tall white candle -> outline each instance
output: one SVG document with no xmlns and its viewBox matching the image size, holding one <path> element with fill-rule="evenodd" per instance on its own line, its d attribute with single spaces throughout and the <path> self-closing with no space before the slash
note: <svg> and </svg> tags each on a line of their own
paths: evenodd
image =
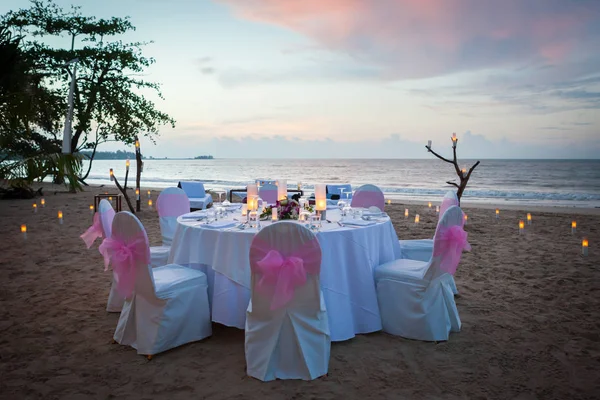
<svg viewBox="0 0 600 400">
<path fill-rule="evenodd" d="M 285 180 L 277 180 L 277 184 L 278 200 L 282 200 L 287 199 L 287 181 Z"/>
<path fill-rule="evenodd" d="M 277 221 L 278 219 L 278 212 L 277 207 L 273 207 L 272 210 L 272 221 Z"/>
<path fill-rule="evenodd" d="M 26 241 L 27 237 L 27 228 L 25 224 L 24 224 L 22 225 L 21 226 L 21 231 L 23 235 L 23 237 Z"/>
<path fill-rule="evenodd" d="M 318 211 L 324 211 L 327 209 L 326 192 L 326 185 L 324 184 L 315 184 L 315 201 L 316 205 L 315 209 Z"/>
<path fill-rule="evenodd" d="M 432 141 L 430 140 L 428 140 L 428 146 L 430 149 L 432 145 Z"/>
</svg>

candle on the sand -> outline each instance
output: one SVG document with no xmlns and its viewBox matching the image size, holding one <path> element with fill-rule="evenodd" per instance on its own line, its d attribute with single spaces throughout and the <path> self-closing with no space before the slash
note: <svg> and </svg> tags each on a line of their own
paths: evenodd
<svg viewBox="0 0 600 400">
<path fill-rule="evenodd" d="M 464 225 L 467 225 L 468 221 L 468 215 L 466 214 L 464 214 Z"/>
<path fill-rule="evenodd" d="M 138 188 L 136 188 L 135 192 L 136 196 L 136 200 L 140 200 L 140 189 Z"/>
<path fill-rule="evenodd" d="M 520 220 L 519 223 L 519 234 L 522 234 L 524 231 L 525 224 L 523 220 Z"/>
<path fill-rule="evenodd" d="M 419 220 L 420 220 L 419 214 L 416 214 L 415 217 L 415 221 L 414 219 L 415 225 L 417 225 L 419 224 Z"/>
<path fill-rule="evenodd" d="M 583 256 L 587 256 L 588 254 L 588 244 L 589 246 L 588 240 L 585 236 L 582 241 L 582 254 Z"/>
<path fill-rule="evenodd" d="M 440 207 L 438 206 L 436 206 L 436 213 L 439 213 L 440 211 Z"/>
<path fill-rule="evenodd" d="M 37 208 L 37 204 L 35 203 L 33 203 L 33 212 L 36 213 L 37 213 L 38 209 Z"/>
<path fill-rule="evenodd" d="M 148 199 L 151 199 L 151 192 L 149 189 L 147 192 Z"/>
<path fill-rule="evenodd" d="M 404 214 L 405 218 L 408 218 L 409 214 L 409 211 L 406 207 Z"/>
<path fill-rule="evenodd" d="M 577 224 L 575 220 L 573 220 L 571 224 L 571 228 L 572 234 L 575 234 L 576 232 Z"/>
<path fill-rule="evenodd" d="M 45 200 L 43 197 L 40 201 L 40 203 L 43 209 L 45 206 Z"/>
<path fill-rule="evenodd" d="M 91 205 L 89 206 L 90 214 L 94 214 L 94 205 Z"/>
<path fill-rule="evenodd" d="M 63 225 L 63 212 L 59 210 L 58 213 L 59 224 Z"/>
<path fill-rule="evenodd" d="M 392 202 L 391 199 L 388 199 L 387 202 L 388 205 L 391 205 Z"/>
<path fill-rule="evenodd" d="M 152 203 L 153 205 L 151 198 L 150 200 L 149 198 L 148 203 L 149 208 L 152 208 Z"/>
<path fill-rule="evenodd" d="M 27 239 L 27 228 L 25 224 L 22 224 L 21 227 L 21 231 L 23 235 L 23 238 L 26 239 Z"/>
<path fill-rule="evenodd" d="M 499 219 L 500 210 L 498 209 L 495 210 L 496 219 Z"/>
<path fill-rule="evenodd" d="M 428 202 L 428 208 L 432 208 L 432 203 L 430 202 Z"/>
<path fill-rule="evenodd" d="M 527 213 L 527 224 L 530 225 L 532 224 L 532 217 L 530 213 Z"/>
</svg>

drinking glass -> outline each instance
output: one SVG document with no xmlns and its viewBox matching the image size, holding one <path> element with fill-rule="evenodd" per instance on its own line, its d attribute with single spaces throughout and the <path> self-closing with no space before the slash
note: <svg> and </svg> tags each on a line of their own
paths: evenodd
<svg viewBox="0 0 600 400">
<path fill-rule="evenodd" d="M 310 223 L 310 221 L 311 213 L 307 210 L 303 209 L 299 214 L 299 220 L 300 222 L 305 224 Z"/>
<path fill-rule="evenodd" d="M 354 219 L 362 219 L 363 211 L 363 210 L 359 208 L 352 209 L 353 211 Z"/>
<path fill-rule="evenodd" d="M 343 216 L 349 216 L 351 214 L 352 210 L 351 206 L 347 203 L 346 203 L 343 208 L 341 214 Z"/>
<path fill-rule="evenodd" d="M 208 210 L 206 214 L 207 216 L 207 223 L 210 223 L 215 221 L 216 219 L 216 212 L 214 207 L 213 207 L 209 209 Z"/>
<path fill-rule="evenodd" d="M 312 214 L 310 217 L 310 228 L 318 232 L 320 230 L 321 226 L 321 215 L 319 214 Z"/>
<path fill-rule="evenodd" d="M 253 228 L 259 228 L 259 223 L 260 217 L 257 211 L 252 211 L 248 213 L 249 223 L 250 227 Z"/>
</svg>

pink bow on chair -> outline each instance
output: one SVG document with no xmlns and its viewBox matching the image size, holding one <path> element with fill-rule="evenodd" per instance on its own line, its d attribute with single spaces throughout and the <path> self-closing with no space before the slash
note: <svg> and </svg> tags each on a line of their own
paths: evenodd
<svg viewBox="0 0 600 400">
<path fill-rule="evenodd" d="M 285 306 L 293 297 L 295 288 L 306 283 L 306 276 L 307 272 L 304 266 L 304 262 L 302 258 L 292 256 L 284 258 L 277 250 L 270 250 L 262 260 L 256 262 L 257 270 L 262 276 L 256 286 L 257 290 L 265 294 L 269 294 L 273 291 L 269 288 L 275 287 L 270 309 L 275 310 Z"/>
<path fill-rule="evenodd" d="M 113 272 L 116 277 L 117 288 L 120 293 L 126 298 L 130 297 L 133 292 L 135 286 L 136 264 L 141 263 L 147 264 L 150 262 L 148 248 L 144 237 L 138 237 L 127 242 L 112 238 L 106 238 L 99 247 L 99 251 L 104 256 L 105 271 L 107 271 L 111 260 L 113 264 Z"/>
<path fill-rule="evenodd" d="M 449 228 L 440 227 L 440 230 L 436 233 L 434 247 L 435 248 L 433 256 L 443 255 L 440 265 L 440 269 L 451 274 L 455 273 L 459 264 L 463 250 L 470 251 L 471 247 L 467 240 L 468 235 L 461 226 L 455 225 Z"/>
<path fill-rule="evenodd" d="M 85 243 L 88 249 L 89 249 L 97 238 L 103 236 L 103 232 L 101 223 L 99 213 L 95 213 L 93 217 L 93 224 L 80 236 Z"/>
</svg>

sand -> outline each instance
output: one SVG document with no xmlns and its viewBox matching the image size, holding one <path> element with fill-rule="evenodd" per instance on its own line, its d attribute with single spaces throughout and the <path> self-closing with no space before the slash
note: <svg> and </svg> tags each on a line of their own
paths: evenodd
<svg viewBox="0 0 600 400">
<path fill-rule="evenodd" d="M 0 200 L 0 241 L 3 255 L 0 261 L 0 397 L 4 399 L 122 399 L 252 399 L 429 399 L 434 398 L 463 399 L 493 398 L 512 399 L 580 399 L 600 397 L 600 216 L 552 210 L 533 212 L 533 226 L 527 226 L 525 234 L 518 236 L 517 220 L 525 217 L 526 211 L 502 209 L 500 221 L 495 221 L 493 209 L 464 207 L 470 219 L 466 228 L 473 251 L 464 255 L 455 277 L 460 294 L 455 300 L 464 326 L 446 342 L 430 343 L 407 340 L 380 332 L 356 337 L 349 341 L 332 344 L 328 376 L 312 381 L 276 381 L 267 384 L 245 376 L 244 331 L 215 324 L 211 338 L 163 353 L 148 361 L 131 348 L 111 343 L 118 316 L 104 311 L 111 281 L 95 247 L 87 251 L 79 236 L 92 223 L 89 208 L 95 192 L 104 192 L 106 188 L 92 188 L 79 194 L 55 193 L 46 188 L 46 207 L 33 214 L 31 200 Z M 393 204 L 387 208 L 401 239 L 432 237 L 437 216 L 424 205 L 410 205 L 411 219 L 404 220 L 404 204 Z M 139 215 L 154 245 L 160 241 L 157 213 L 145 207 Z M 582 236 L 590 238 L 589 257 L 580 256 Z M 28 226 L 28 240 L 23 240 L 19 227 L 24 223 Z M 412 217 L 418 210 L 422 223 L 417 227 L 412 222 Z M 576 217 L 578 232 L 572 236 L 570 224 Z M 57 210 L 64 212 L 64 225 L 58 225 Z M 154 202 L 159 191 L 153 191 Z"/>
</svg>

